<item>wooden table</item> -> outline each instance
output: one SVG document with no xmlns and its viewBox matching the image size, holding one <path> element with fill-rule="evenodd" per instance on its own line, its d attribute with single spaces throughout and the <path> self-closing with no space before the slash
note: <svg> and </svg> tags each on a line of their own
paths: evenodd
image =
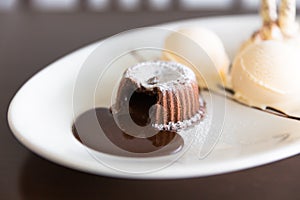
<svg viewBox="0 0 300 200">
<path fill-rule="evenodd" d="M 13 96 L 26 80 L 51 62 L 68 53 L 82 46 L 119 32 L 137 27 L 175 20 L 217 14 L 213 12 L 181 12 L 153 13 L 149 12 L 131 13 L 86 13 L 82 12 L 62 14 L 45 14 L 27 11 L 0 15 L 0 120 L 0 199 L 83 199 L 87 198 L 110 199 L 224 199 L 300 199 L 300 155 L 264 166 L 227 174 L 201 178 L 174 180 L 128 180 L 111 178 L 92 175 L 76 171 L 57 165 L 37 156 L 22 146 L 13 136 L 8 126 L 6 115 L 9 103 Z"/>
</svg>

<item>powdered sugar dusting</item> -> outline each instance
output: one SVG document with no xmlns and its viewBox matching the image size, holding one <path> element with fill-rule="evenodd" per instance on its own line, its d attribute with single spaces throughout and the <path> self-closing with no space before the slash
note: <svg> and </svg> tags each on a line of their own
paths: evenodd
<svg viewBox="0 0 300 200">
<path fill-rule="evenodd" d="M 190 84 L 191 81 L 196 81 L 195 75 L 191 69 L 179 63 L 174 62 L 162 61 L 149 61 L 147 62 L 143 62 L 129 68 L 127 70 L 124 75 L 124 77 L 129 78 L 135 81 L 138 85 L 143 87 L 147 89 L 152 89 L 156 87 L 163 91 L 166 90 L 173 90 L 179 85 Z"/>
<path fill-rule="evenodd" d="M 166 124 L 152 124 L 153 127 L 159 130 L 168 131 L 179 131 L 187 128 L 200 121 L 204 118 L 205 114 L 205 104 L 202 98 L 200 96 L 199 100 L 200 104 L 200 108 L 195 115 L 188 119 L 181 121 L 174 122 L 170 122 Z"/>
</svg>

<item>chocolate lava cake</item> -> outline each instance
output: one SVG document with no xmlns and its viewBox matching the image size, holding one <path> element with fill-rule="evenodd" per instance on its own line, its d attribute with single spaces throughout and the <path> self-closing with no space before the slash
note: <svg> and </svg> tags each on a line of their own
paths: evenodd
<svg viewBox="0 0 300 200">
<path fill-rule="evenodd" d="M 204 117 L 205 109 L 205 104 L 200 94 L 200 92 L 194 72 L 189 68 L 181 64 L 173 62 L 157 61 L 153 61 L 149 62 L 144 62 L 128 68 L 123 75 L 117 94 L 115 105 L 112 107 L 113 113 L 120 115 L 125 114 L 129 114 L 134 122 L 140 126 L 145 126 L 150 124 L 155 129 L 161 131 L 167 131 L 176 132 L 191 126 L 195 123 L 200 121 Z"/>
</svg>

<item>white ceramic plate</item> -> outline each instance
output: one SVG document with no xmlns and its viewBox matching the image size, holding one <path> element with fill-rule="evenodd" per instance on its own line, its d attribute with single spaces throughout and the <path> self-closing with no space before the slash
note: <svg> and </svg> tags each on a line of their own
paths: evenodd
<svg viewBox="0 0 300 200">
<path fill-rule="evenodd" d="M 74 114 L 73 99 L 74 87 L 83 63 L 86 59 L 97 47 L 100 43 L 96 43 L 68 55 L 50 65 L 30 79 L 18 92 L 9 106 L 8 118 L 10 126 L 17 139 L 32 151 L 49 160 L 74 169 L 96 174 L 118 177 L 151 179 L 156 178 L 172 178 L 197 177 L 217 174 L 244 169 L 268 163 L 300 153 L 300 122 L 276 116 L 257 110 L 243 106 L 230 100 L 224 101 L 222 97 L 204 92 L 204 97 L 208 99 L 208 109 L 226 110 L 222 119 L 216 119 L 209 117 L 210 121 L 208 134 L 220 131 L 221 135 L 215 140 L 216 145 L 212 142 L 207 150 L 203 146 L 205 142 L 196 143 L 183 154 L 153 158 L 133 158 L 113 156 L 96 152 L 84 146 L 73 137 L 71 130 L 73 117 L 90 108 L 93 97 L 86 96 L 84 92 L 89 86 L 89 77 L 83 78 L 82 96 L 77 96 L 78 107 Z M 168 28 L 172 27 L 192 25 L 208 27 L 217 33 L 221 38 L 230 57 L 232 58 L 242 41 L 246 39 L 260 24 L 259 18 L 254 16 L 233 16 L 190 20 L 164 25 Z M 108 54 L 121 46 L 125 48 L 129 41 L 133 41 L 142 36 L 151 39 L 155 39 L 156 35 L 147 35 L 148 31 L 139 30 L 138 36 L 133 32 L 117 36 L 105 45 L 105 50 Z M 108 103 L 100 95 L 98 105 Z M 163 38 L 157 38 L 158 42 Z M 104 68 L 100 64 L 99 69 Z M 198 154 L 202 149 L 202 155 Z M 200 143 L 202 147 L 197 148 Z M 214 130 L 216 126 L 218 130 Z"/>
</svg>

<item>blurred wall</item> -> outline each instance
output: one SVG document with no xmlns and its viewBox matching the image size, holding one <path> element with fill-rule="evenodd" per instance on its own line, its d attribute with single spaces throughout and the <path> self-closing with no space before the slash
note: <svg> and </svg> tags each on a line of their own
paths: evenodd
<svg viewBox="0 0 300 200">
<path fill-rule="evenodd" d="M 137 11 L 145 9 L 150 10 L 159 11 L 163 11 L 171 9 L 177 9 L 189 11 L 192 10 L 227 10 L 234 9 L 253 10 L 257 10 L 260 0 L 0 0 L 0 11 L 5 12 L 15 10 L 21 7 L 24 7 L 41 11 L 72 11 L 84 8 L 94 11 L 105 11 L 114 9 L 124 11 Z M 298 4 L 300 7 L 300 0 L 297 0 Z"/>
</svg>

